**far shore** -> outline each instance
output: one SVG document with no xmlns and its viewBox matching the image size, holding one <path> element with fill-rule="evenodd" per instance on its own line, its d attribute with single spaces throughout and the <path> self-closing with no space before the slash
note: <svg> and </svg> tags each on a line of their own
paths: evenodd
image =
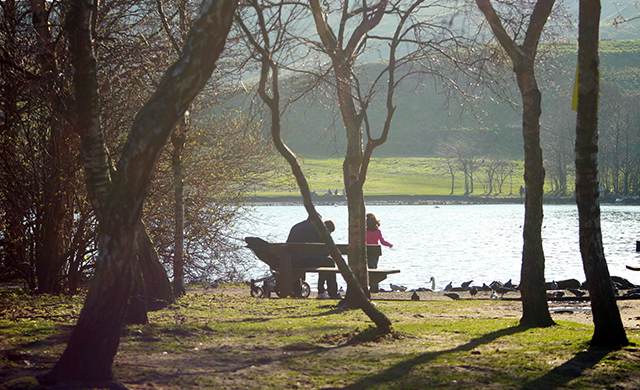
<svg viewBox="0 0 640 390">
<path fill-rule="evenodd" d="M 467 205 L 490 204 L 524 204 L 526 198 L 518 196 L 474 196 L 452 195 L 448 196 L 444 195 L 370 195 L 365 197 L 366 204 L 371 205 Z M 286 196 L 256 196 L 247 198 L 247 203 L 262 206 L 275 205 L 273 206 L 292 205 L 299 205 L 303 204 L 301 195 L 288 195 Z M 341 195 L 322 195 L 320 196 L 313 196 L 312 199 L 315 205 L 348 205 L 345 197 Z M 601 204 L 640 205 L 640 200 L 637 196 L 624 198 L 613 196 L 600 197 Z M 563 197 L 545 196 L 543 200 L 544 204 L 575 204 L 575 196 Z"/>
</svg>

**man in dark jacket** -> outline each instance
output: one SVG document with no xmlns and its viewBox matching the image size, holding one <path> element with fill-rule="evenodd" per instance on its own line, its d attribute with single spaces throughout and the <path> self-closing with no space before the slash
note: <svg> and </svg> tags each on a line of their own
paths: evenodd
<svg viewBox="0 0 640 390">
<path fill-rule="evenodd" d="M 309 218 L 304 221 L 298 223 L 292 227 L 286 242 L 297 243 L 316 242 L 323 243 L 319 233 Z M 341 298 L 338 292 L 336 274 L 332 272 L 319 272 L 318 283 L 318 298 Z M 328 255 L 296 255 L 292 257 L 292 265 L 295 267 L 335 267 L 333 260 Z M 335 230 L 335 225 L 330 219 L 324 222 L 330 233 Z M 328 286 L 325 291 L 325 281 Z"/>
</svg>

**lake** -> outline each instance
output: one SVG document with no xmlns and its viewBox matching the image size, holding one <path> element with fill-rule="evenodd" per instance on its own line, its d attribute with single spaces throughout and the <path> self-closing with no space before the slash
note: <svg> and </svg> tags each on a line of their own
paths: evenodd
<svg viewBox="0 0 640 390">
<path fill-rule="evenodd" d="M 437 290 L 441 290 L 451 281 L 455 287 L 470 279 L 479 285 L 497 280 L 505 282 L 511 278 L 515 284 L 520 280 L 520 273 L 523 241 L 524 205 L 371 205 L 366 210 L 375 214 L 381 222 L 381 230 L 385 239 L 393 244 L 393 248 L 383 247 L 378 267 L 400 269 L 401 273 L 389 276 L 379 287 L 389 290 L 389 283 L 401 284 L 409 288 L 430 287 L 429 278 L 435 277 Z M 575 278 L 583 282 L 585 278 L 579 248 L 577 207 L 573 205 L 545 205 L 542 234 L 545 257 L 545 277 L 547 281 Z M 640 254 L 636 253 L 636 240 L 640 240 L 640 206 L 601 205 L 601 219 L 604 248 L 610 274 L 626 278 L 635 284 L 640 284 L 640 272 L 626 270 L 625 264 L 640 265 Z M 255 206 L 251 213 L 254 222 L 240 229 L 242 236 L 257 236 L 271 242 L 285 242 L 292 225 L 307 218 L 306 210 L 301 206 Z M 336 243 L 347 243 L 347 206 L 318 206 L 317 210 L 324 218 L 334 220 L 337 229 L 332 235 Z M 264 275 L 269 269 L 265 264 L 256 259 L 256 276 Z M 306 277 L 312 288 L 316 291 L 317 276 L 313 274 Z M 346 287 L 346 283 L 339 277 L 339 285 Z"/>
</svg>

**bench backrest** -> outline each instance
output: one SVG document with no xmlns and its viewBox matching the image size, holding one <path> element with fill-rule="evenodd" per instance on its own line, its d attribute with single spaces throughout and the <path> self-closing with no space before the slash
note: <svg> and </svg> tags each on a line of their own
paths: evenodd
<svg viewBox="0 0 640 390">
<path fill-rule="evenodd" d="M 329 253 L 324 243 L 269 243 L 269 252 L 273 254 L 301 254 L 310 255 L 315 254 L 328 255 Z M 367 253 L 374 255 L 381 256 L 381 245 L 367 245 Z M 341 254 L 348 254 L 348 244 L 336 244 Z"/>
</svg>

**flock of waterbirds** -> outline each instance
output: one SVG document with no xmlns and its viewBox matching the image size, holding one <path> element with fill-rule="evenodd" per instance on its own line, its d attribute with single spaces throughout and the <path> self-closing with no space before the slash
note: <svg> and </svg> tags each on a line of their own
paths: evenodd
<svg viewBox="0 0 640 390">
<path fill-rule="evenodd" d="M 454 300 L 462 299 L 460 293 L 464 292 L 469 294 L 473 298 L 480 294 L 488 295 L 492 299 L 502 299 L 507 294 L 513 292 L 519 292 L 520 286 L 513 283 L 511 279 L 505 283 L 498 281 L 493 281 L 488 286 L 485 282 L 481 285 L 472 285 L 473 280 L 465 281 L 458 286 L 454 286 L 453 282 L 449 282 L 442 292 L 444 296 L 448 297 Z M 575 279 L 567 279 L 569 280 L 555 281 L 545 283 L 545 287 L 547 291 L 547 298 L 551 300 L 570 299 L 581 299 L 589 292 L 586 283 L 581 283 Z M 611 279 L 615 294 L 618 296 L 624 290 L 623 298 L 636 298 L 640 299 L 640 285 L 636 285 L 621 277 L 616 276 L 612 276 Z M 432 288 L 422 287 L 412 290 L 411 300 L 420 300 L 419 292 L 437 292 L 435 289 L 435 278 L 431 276 L 430 281 Z M 408 290 L 406 286 L 390 283 L 391 292 L 405 292 Z M 386 291 L 381 288 L 380 291 Z"/>
</svg>

